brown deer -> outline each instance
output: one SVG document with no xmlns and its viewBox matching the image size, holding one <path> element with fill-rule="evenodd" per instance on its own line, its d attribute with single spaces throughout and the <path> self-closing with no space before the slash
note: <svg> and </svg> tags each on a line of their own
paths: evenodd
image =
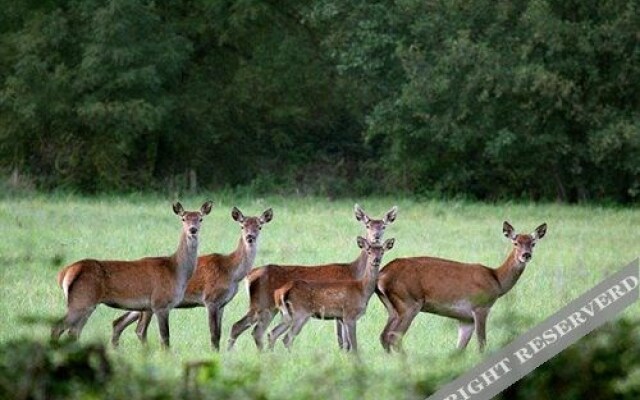
<svg viewBox="0 0 640 400">
<path fill-rule="evenodd" d="M 111 307 L 132 310 L 152 310 L 158 317 L 158 323 L 163 346 L 169 348 L 169 311 L 182 300 L 188 281 L 191 277 L 196 266 L 198 246 L 198 235 L 203 217 L 209 214 L 213 206 L 212 202 L 206 201 L 199 211 L 185 211 L 180 203 L 176 202 L 173 206 L 173 212 L 182 218 L 182 231 L 178 248 L 173 255 L 165 257 L 148 257 L 133 261 L 104 261 L 92 259 L 85 259 L 74 263 L 64 268 L 59 272 L 57 280 L 64 292 L 67 302 L 67 314 L 53 326 L 51 335 L 53 340 L 57 340 L 67 330 L 72 339 L 78 339 L 85 324 L 98 304 L 104 304 Z"/>
<path fill-rule="evenodd" d="M 503 224 L 503 233 L 513 242 L 513 249 L 499 268 L 492 269 L 480 264 L 470 264 L 430 257 L 398 258 L 389 263 L 380 271 L 376 292 L 389 314 L 388 320 L 380 338 L 383 347 L 388 352 L 393 348 L 401 352 L 401 339 L 418 313 L 426 312 L 459 320 L 458 349 L 465 349 L 475 329 L 477 335 L 480 352 L 484 351 L 486 340 L 486 321 L 490 310 L 496 300 L 508 292 L 517 282 L 531 258 L 533 249 L 537 241 L 545 236 L 547 225 L 542 223 L 532 234 L 516 234 L 513 228 L 506 220 Z"/>
<path fill-rule="evenodd" d="M 263 346 L 262 337 L 278 310 L 275 304 L 273 295 L 276 290 L 292 280 L 326 281 L 343 280 L 351 280 L 361 276 L 366 266 L 366 252 L 363 250 L 358 258 L 350 263 L 337 263 L 311 267 L 295 265 L 281 265 L 271 264 L 252 270 L 247 277 L 250 297 L 250 305 L 247 314 L 233 325 L 230 336 L 228 349 L 232 349 L 238 336 L 255 324 L 252 334 L 257 347 L 262 350 Z M 354 208 L 356 219 L 364 224 L 367 231 L 367 237 L 370 243 L 378 241 L 382 238 L 387 225 L 395 221 L 397 214 L 397 207 L 391 208 L 382 219 L 371 219 L 357 203 Z M 337 334 L 339 346 L 343 347 L 342 333 L 343 329 L 340 321 L 337 320 Z"/>
<path fill-rule="evenodd" d="M 188 284 L 183 301 L 175 308 L 189 308 L 201 306 L 207 307 L 212 347 L 218 351 L 221 334 L 221 323 L 225 305 L 231 301 L 237 292 L 239 283 L 247 274 L 253 265 L 257 252 L 258 238 L 263 225 L 272 220 L 274 211 L 270 208 L 259 217 L 245 217 L 239 209 L 234 207 L 231 213 L 232 218 L 240 224 L 241 234 L 236 248 L 232 253 L 225 255 L 214 253 L 199 257 L 196 269 Z M 130 311 L 113 321 L 113 327 L 112 344 L 117 347 L 120 335 L 126 327 L 137 321 L 136 333 L 142 342 L 146 342 L 147 329 L 152 317 L 153 313 L 149 311 Z"/>
<path fill-rule="evenodd" d="M 282 322 L 269 333 L 269 346 L 272 350 L 276 341 L 283 333 L 288 331 L 284 341 L 285 347 L 290 348 L 294 340 L 308 320 L 312 317 L 320 319 L 334 319 L 342 321 L 344 348 L 348 351 L 357 352 L 356 322 L 365 312 L 369 300 L 375 290 L 379 268 L 384 253 L 392 248 L 394 244 L 394 239 L 388 239 L 382 244 L 375 242 L 371 243 L 362 237 L 357 237 L 358 246 L 367 254 L 366 266 L 363 276 L 355 280 L 333 281 L 311 281 L 299 280 L 291 281 L 274 292 L 274 300 L 282 315 Z"/>
</svg>

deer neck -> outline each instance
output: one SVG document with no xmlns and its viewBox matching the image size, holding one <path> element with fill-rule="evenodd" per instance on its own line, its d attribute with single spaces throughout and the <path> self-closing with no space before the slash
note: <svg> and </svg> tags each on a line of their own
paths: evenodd
<svg viewBox="0 0 640 400">
<path fill-rule="evenodd" d="M 363 289 L 363 294 L 367 302 L 374 292 L 376 287 L 379 270 L 379 266 L 375 266 L 371 263 L 366 262 L 366 269 L 361 281 L 361 286 Z"/>
<path fill-rule="evenodd" d="M 257 241 L 252 245 L 245 242 L 242 237 L 241 237 L 235 250 L 228 256 L 230 260 L 229 266 L 231 270 L 229 272 L 233 281 L 238 281 L 244 278 L 248 273 L 253 265 L 257 252 Z"/>
<path fill-rule="evenodd" d="M 363 249 L 358 257 L 355 261 L 351 263 L 351 270 L 353 279 L 358 280 L 362 280 L 367 272 L 367 252 Z"/>
<path fill-rule="evenodd" d="M 516 250 L 513 249 L 499 268 L 495 270 L 495 274 L 500 286 L 500 297 L 512 289 L 517 282 L 524 271 L 526 263 L 522 262 L 517 259 Z"/>
<path fill-rule="evenodd" d="M 180 242 L 176 253 L 174 253 L 173 258 L 176 267 L 175 271 L 179 289 L 186 287 L 186 283 L 191 277 L 195 269 L 197 263 L 198 243 L 197 237 L 192 237 L 184 233 L 181 236 Z"/>
</svg>

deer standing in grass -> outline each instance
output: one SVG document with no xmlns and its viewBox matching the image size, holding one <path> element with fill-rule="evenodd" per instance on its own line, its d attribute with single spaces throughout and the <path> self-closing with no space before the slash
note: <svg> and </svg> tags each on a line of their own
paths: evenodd
<svg viewBox="0 0 640 400">
<path fill-rule="evenodd" d="M 293 280 L 324 281 L 347 280 L 356 279 L 363 274 L 366 266 L 367 253 L 363 249 L 358 258 L 350 263 L 336 263 L 317 266 L 283 265 L 271 264 L 252 270 L 247 277 L 250 297 L 250 304 L 248 313 L 233 325 L 230 336 L 228 348 L 232 349 L 238 337 L 251 326 L 255 325 L 252 334 L 256 345 L 259 349 L 263 348 L 263 335 L 278 311 L 274 299 L 274 291 Z M 371 219 L 357 203 L 354 208 L 356 219 L 364 224 L 367 232 L 367 237 L 370 243 L 376 242 L 381 240 L 387 225 L 395 221 L 397 214 L 397 207 L 391 208 L 382 219 Z M 342 334 L 343 330 L 342 323 L 338 319 L 336 323 L 338 342 L 340 347 L 344 346 Z"/>
<path fill-rule="evenodd" d="M 57 280 L 64 292 L 67 302 L 67 314 L 53 326 L 51 336 L 56 341 L 67 330 L 71 338 L 78 339 L 84 326 L 98 304 L 104 304 L 110 307 L 131 310 L 150 310 L 158 316 L 158 323 L 163 346 L 169 348 L 169 311 L 183 299 L 188 280 L 190 279 L 196 266 L 198 247 L 198 235 L 203 217 L 209 214 L 212 208 L 212 201 L 204 202 L 199 211 L 185 211 L 180 203 L 176 202 L 173 206 L 174 213 L 182 218 L 182 231 L 178 248 L 173 255 L 164 257 L 148 257 L 133 261 L 104 261 L 92 259 L 85 259 L 74 263 L 64 268 L 59 272 Z"/>
<path fill-rule="evenodd" d="M 270 208 L 259 217 L 245 217 L 239 209 L 234 207 L 231 213 L 232 218 L 240 224 L 241 234 L 236 248 L 232 253 L 225 255 L 214 253 L 199 257 L 196 269 L 187 287 L 183 301 L 175 307 L 179 308 L 206 307 L 208 312 L 212 348 L 218 351 L 221 335 L 221 324 L 224 308 L 233 298 L 237 293 L 239 282 L 245 277 L 252 267 L 257 253 L 258 239 L 262 226 L 272 220 L 274 211 Z M 136 333 L 142 342 L 146 342 L 147 329 L 153 314 L 148 311 L 137 312 L 133 311 L 125 314 L 113 321 L 112 345 L 117 346 L 121 334 L 126 327 L 137 321 Z"/>
<path fill-rule="evenodd" d="M 486 340 L 486 321 L 490 310 L 496 300 L 511 290 L 517 282 L 531 258 L 533 249 L 538 240 L 545 236 L 547 225 L 542 223 L 532 234 L 516 234 L 514 229 L 506 220 L 503 224 L 503 234 L 512 241 L 513 249 L 499 268 L 493 269 L 480 264 L 470 264 L 431 257 L 398 258 L 389 263 L 380 271 L 376 292 L 387 310 L 389 318 L 380 338 L 383 347 L 388 352 L 392 348 L 401 351 L 401 339 L 418 313 L 426 312 L 459 320 L 457 347 L 462 350 L 466 347 L 475 329 L 481 353 L 484 351 Z"/>
<path fill-rule="evenodd" d="M 269 333 L 269 346 L 272 350 L 276 341 L 283 333 L 288 332 L 284 340 L 285 347 L 290 348 L 294 340 L 308 320 L 312 317 L 320 319 L 334 319 L 342 321 L 342 335 L 344 347 L 347 351 L 357 352 L 356 322 L 365 312 L 369 300 L 375 290 L 379 269 L 384 253 L 392 248 L 394 244 L 394 239 L 388 239 L 382 245 L 378 242 L 371 243 L 362 237 L 357 237 L 358 246 L 366 253 L 366 266 L 362 276 L 354 280 L 334 281 L 315 281 L 295 280 L 289 282 L 274 292 L 274 301 L 282 315 L 282 322 Z"/>
</svg>

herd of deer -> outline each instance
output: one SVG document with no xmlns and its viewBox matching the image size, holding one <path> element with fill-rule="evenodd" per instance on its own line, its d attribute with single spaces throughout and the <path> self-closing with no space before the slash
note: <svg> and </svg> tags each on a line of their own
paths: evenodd
<svg viewBox="0 0 640 400">
<path fill-rule="evenodd" d="M 503 222 L 503 233 L 513 244 L 513 249 L 498 269 L 431 257 L 397 258 L 380 270 L 383 254 L 394 247 L 394 238 L 382 241 L 385 228 L 396 219 L 397 207 L 391 208 L 382 219 L 372 219 L 356 203 L 354 216 L 366 227 L 366 238 L 356 237 L 361 252 L 353 262 L 311 266 L 271 264 L 252 270 L 261 228 L 274 217 L 270 208 L 257 217 L 246 217 L 235 206 L 231 213 L 233 219 L 241 225 L 241 235 L 235 250 L 228 255 L 212 254 L 198 256 L 198 235 L 203 218 L 210 213 L 213 205 L 209 200 L 197 211 L 185 211 L 180 203 L 173 204 L 173 212 L 182 219 L 182 230 L 177 251 L 169 257 L 150 257 L 132 261 L 105 261 L 86 259 L 71 264 L 59 272 L 58 281 L 67 300 L 67 314 L 53 326 L 51 337 L 56 341 L 66 330 L 71 338 L 77 339 L 88 319 L 99 303 L 128 311 L 113 322 L 112 344 L 117 347 L 122 331 L 137 322 L 136 332 L 141 342 L 146 342 L 147 330 L 153 314 L 157 317 L 163 347 L 169 347 L 169 312 L 173 308 L 207 307 L 212 346 L 216 351 L 220 349 L 221 325 L 224 308 L 237 293 L 240 281 L 247 277 L 251 305 L 246 315 L 232 326 L 228 348 L 232 348 L 240 335 L 253 325 L 253 337 L 258 348 L 263 349 L 263 336 L 275 315 L 280 312 L 283 320 L 268 335 L 269 347 L 273 348 L 278 338 L 286 333 L 283 342 L 288 349 L 309 318 L 335 319 L 338 346 L 348 351 L 357 351 L 356 322 L 365 312 L 369 300 L 375 291 L 388 312 L 388 320 L 380 337 L 383 349 L 402 351 L 401 339 L 419 312 L 427 312 L 459 320 L 458 348 L 464 350 L 475 330 L 481 352 L 486 343 L 486 319 L 495 301 L 515 285 L 532 256 L 533 246 L 546 234 L 546 224 L 542 224 L 530 234 L 518 234 L 508 222 Z"/>
</svg>

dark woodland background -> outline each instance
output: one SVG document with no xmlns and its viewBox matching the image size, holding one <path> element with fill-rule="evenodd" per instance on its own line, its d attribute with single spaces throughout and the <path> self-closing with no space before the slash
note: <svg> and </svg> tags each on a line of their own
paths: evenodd
<svg viewBox="0 0 640 400">
<path fill-rule="evenodd" d="M 0 0 L 0 168 L 6 191 L 14 187 L 87 193 L 197 189 L 248 188 L 255 192 L 292 192 L 329 196 L 404 194 L 489 200 L 509 199 L 636 203 L 640 197 L 640 4 L 638 0 L 404 0 L 400 1 L 144 0 Z"/>
</svg>

